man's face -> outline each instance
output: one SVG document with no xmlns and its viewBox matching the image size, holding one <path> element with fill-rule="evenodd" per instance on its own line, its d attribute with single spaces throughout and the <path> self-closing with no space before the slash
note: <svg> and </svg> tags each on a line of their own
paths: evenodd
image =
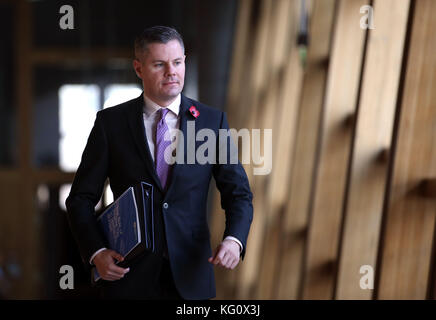
<svg viewBox="0 0 436 320">
<path fill-rule="evenodd" d="M 133 65 L 136 73 L 142 80 L 145 95 L 158 104 L 162 106 L 166 106 L 172 102 L 182 90 L 184 85 L 185 67 L 185 56 L 181 45 L 178 40 L 171 40 L 165 44 L 163 43 L 150 43 L 145 51 L 141 52 L 139 56 L 134 60 Z"/>
</svg>

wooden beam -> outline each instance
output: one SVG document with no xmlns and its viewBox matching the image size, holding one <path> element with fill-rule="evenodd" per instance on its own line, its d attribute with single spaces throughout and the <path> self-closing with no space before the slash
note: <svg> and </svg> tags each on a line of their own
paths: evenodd
<svg viewBox="0 0 436 320">
<path fill-rule="evenodd" d="M 261 128 L 257 112 L 261 105 L 260 101 L 263 93 L 266 89 L 269 69 L 267 68 L 270 58 L 268 48 L 270 38 L 269 36 L 273 25 L 272 20 L 273 18 L 272 13 L 274 1 L 268 0 L 262 0 L 260 6 L 259 15 L 260 13 L 259 21 L 256 27 L 254 44 L 253 57 L 249 66 L 252 70 L 252 75 L 248 84 L 250 90 L 244 102 L 247 104 L 249 112 L 244 124 L 245 128 Z M 257 176 L 253 176 L 252 165 L 250 165 L 247 172 L 251 185 L 254 196 L 253 201 L 254 213 L 254 217 L 248 239 L 247 253 L 243 263 L 238 269 L 238 275 L 235 296 L 239 299 L 248 299 L 254 295 L 259 269 L 259 262 L 261 258 L 261 250 L 262 250 L 264 218 L 262 214 L 264 205 L 262 198 L 264 184 L 262 179 Z"/>
<path fill-rule="evenodd" d="M 230 77 L 228 87 L 227 106 L 228 120 L 231 128 L 240 128 L 241 125 L 245 125 L 245 122 L 247 110 L 247 105 L 242 103 L 244 96 L 244 92 L 248 92 L 249 88 L 248 84 L 251 69 L 246 67 L 249 65 L 252 56 L 250 48 L 252 47 L 251 42 L 253 42 L 254 38 L 250 28 L 251 21 L 250 19 L 253 13 L 253 0 L 241 0 L 238 7 L 236 32 L 233 41 L 232 57 Z"/>
<path fill-rule="evenodd" d="M 336 299 L 371 299 L 373 295 L 373 290 L 363 290 L 360 286 L 360 266 L 368 265 L 375 269 L 383 208 L 388 165 L 387 161 L 382 162 L 378 160 L 380 153 L 390 148 L 397 101 L 398 89 L 410 1 L 406 0 L 374 0 L 374 13 L 375 29 L 369 31 L 367 51 L 363 73 L 363 81 L 361 90 L 352 158 L 350 180 L 348 186 L 348 204 L 345 210 L 345 220 L 341 242 L 341 246 Z"/>
<path fill-rule="evenodd" d="M 303 72 L 296 42 L 299 17 L 299 2 L 284 0 L 286 1 L 276 1 L 274 26 L 273 33 L 276 37 L 274 43 L 270 46 L 272 55 L 271 67 L 272 72 L 265 100 L 259 113 L 262 128 L 272 129 L 272 141 L 267 143 L 272 143 L 272 172 L 267 176 L 258 178 L 258 181 L 262 179 L 268 179 L 268 188 L 262 192 L 265 196 L 262 214 L 264 215 L 264 235 L 261 266 L 256 298 L 263 299 L 271 299 L 275 292 L 275 282 L 279 259 L 280 240 L 279 238 L 280 222 L 279 218 L 287 195 L 287 185 L 289 173 L 289 168 L 292 162 L 292 152 L 294 144 L 294 140 Z"/>
<path fill-rule="evenodd" d="M 436 210 L 436 199 L 423 197 L 419 189 L 422 180 L 436 176 L 436 155 L 434 151 L 436 132 L 436 110 L 435 106 L 436 96 L 436 39 L 433 34 L 436 29 L 436 2 L 431 0 L 414 1 L 414 16 L 404 85 L 399 113 L 397 130 L 394 137 L 395 147 L 393 151 L 391 180 L 389 182 L 388 204 L 386 213 L 379 265 L 380 271 L 377 283 L 377 299 L 427 299 L 428 282 L 431 273 L 430 266 L 433 259 L 432 252 Z"/>
<path fill-rule="evenodd" d="M 40 262 L 41 245 L 40 230 L 36 222 L 36 209 L 34 203 L 34 187 L 31 179 L 32 161 L 31 157 L 33 128 L 32 99 L 32 81 L 31 54 L 32 50 L 31 31 L 32 20 L 31 5 L 28 1 L 19 0 L 16 5 L 16 12 L 14 41 L 15 71 L 15 98 L 17 109 L 18 147 L 19 170 L 21 175 L 19 189 L 15 191 L 20 195 L 19 208 L 14 215 L 14 220 L 9 231 L 13 238 L 15 248 L 13 253 L 16 257 L 17 266 L 20 271 L 20 275 L 14 284 L 12 295 L 17 298 L 37 298 L 42 290 Z"/>
<path fill-rule="evenodd" d="M 21 178 L 20 171 L 17 169 L 0 169 L 0 180 L 1 182 L 6 184 L 9 182 L 13 182 L 17 181 Z"/>
<path fill-rule="evenodd" d="M 307 61 L 302 88 L 300 107 L 296 137 L 294 159 L 291 164 L 292 168 L 289 185 L 286 189 L 288 193 L 288 199 L 284 208 L 284 218 L 281 222 L 280 235 L 280 241 L 282 248 L 279 259 L 280 263 L 277 286 L 277 294 L 272 298 L 285 299 L 300 299 L 300 284 L 303 272 L 304 250 L 307 236 L 309 216 L 309 206 L 311 198 L 311 190 L 319 132 L 319 123 L 321 118 L 327 75 L 334 18 L 337 0 L 314 0 L 313 5 L 309 35 L 310 43 L 308 49 Z"/>
<path fill-rule="evenodd" d="M 424 179 L 421 184 L 421 192 L 422 196 L 430 198 L 436 199 L 436 178 L 426 178 L 428 179 Z"/>
<path fill-rule="evenodd" d="M 348 115 L 356 112 L 356 103 L 358 92 L 366 31 L 360 28 L 359 23 L 361 17 L 359 9 L 369 2 L 365 0 L 340 0 L 331 58 L 324 111 L 321 148 L 315 189 L 313 208 L 309 230 L 305 276 L 303 284 L 303 299 L 331 299 L 333 294 L 339 234 L 345 190 L 345 185 L 351 144 L 352 128 L 345 128 L 341 125 Z M 325 265 L 334 266 L 330 268 L 324 268 Z"/>
</svg>

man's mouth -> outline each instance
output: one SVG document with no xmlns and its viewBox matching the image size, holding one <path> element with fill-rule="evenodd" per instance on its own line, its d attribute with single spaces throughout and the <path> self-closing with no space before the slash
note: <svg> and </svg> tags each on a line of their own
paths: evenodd
<svg viewBox="0 0 436 320">
<path fill-rule="evenodd" d="M 176 81 L 172 81 L 170 82 L 165 82 L 162 84 L 167 85 L 178 84 L 178 82 Z"/>
</svg>

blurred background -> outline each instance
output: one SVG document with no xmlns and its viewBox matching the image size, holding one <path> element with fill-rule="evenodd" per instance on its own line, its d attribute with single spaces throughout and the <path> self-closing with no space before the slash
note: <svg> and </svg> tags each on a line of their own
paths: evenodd
<svg viewBox="0 0 436 320">
<path fill-rule="evenodd" d="M 134 35 L 153 24 L 174 26 L 184 37 L 187 58 L 184 95 L 226 111 L 232 128 L 262 129 L 272 129 L 272 142 L 262 139 L 261 154 L 272 151 L 272 171 L 266 175 L 254 175 L 253 171 L 259 164 L 244 164 L 254 195 L 254 218 L 244 261 L 233 271 L 216 269 L 218 299 L 434 299 L 436 292 L 435 238 L 436 188 L 436 0 L 164 0 L 160 1 L 82 0 L 67 1 L 33 0 L 0 0 L 0 299 L 72 299 L 96 297 L 67 224 L 64 203 L 97 111 L 136 97 L 141 93 L 141 85 L 132 68 Z M 209 217 L 213 247 L 220 243 L 225 223 L 217 192 L 210 194 Z M 61 265 L 71 265 L 74 269 L 74 290 L 62 290 L 59 286 Z M 73 10 L 73 29 L 62 29 L 60 22 L 67 12 L 59 9 L 67 3 Z M 109 204 L 113 199 L 110 188 L 106 188 L 97 209 Z M 239 150 L 241 156 L 250 156 L 250 150 Z"/>
</svg>

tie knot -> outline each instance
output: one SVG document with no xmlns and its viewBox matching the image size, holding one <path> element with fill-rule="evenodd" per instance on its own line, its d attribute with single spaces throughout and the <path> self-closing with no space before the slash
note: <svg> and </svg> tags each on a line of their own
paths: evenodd
<svg viewBox="0 0 436 320">
<path fill-rule="evenodd" d="M 165 119 L 166 116 L 169 110 L 168 108 L 162 108 L 159 110 L 160 114 L 160 120 Z"/>
</svg>

